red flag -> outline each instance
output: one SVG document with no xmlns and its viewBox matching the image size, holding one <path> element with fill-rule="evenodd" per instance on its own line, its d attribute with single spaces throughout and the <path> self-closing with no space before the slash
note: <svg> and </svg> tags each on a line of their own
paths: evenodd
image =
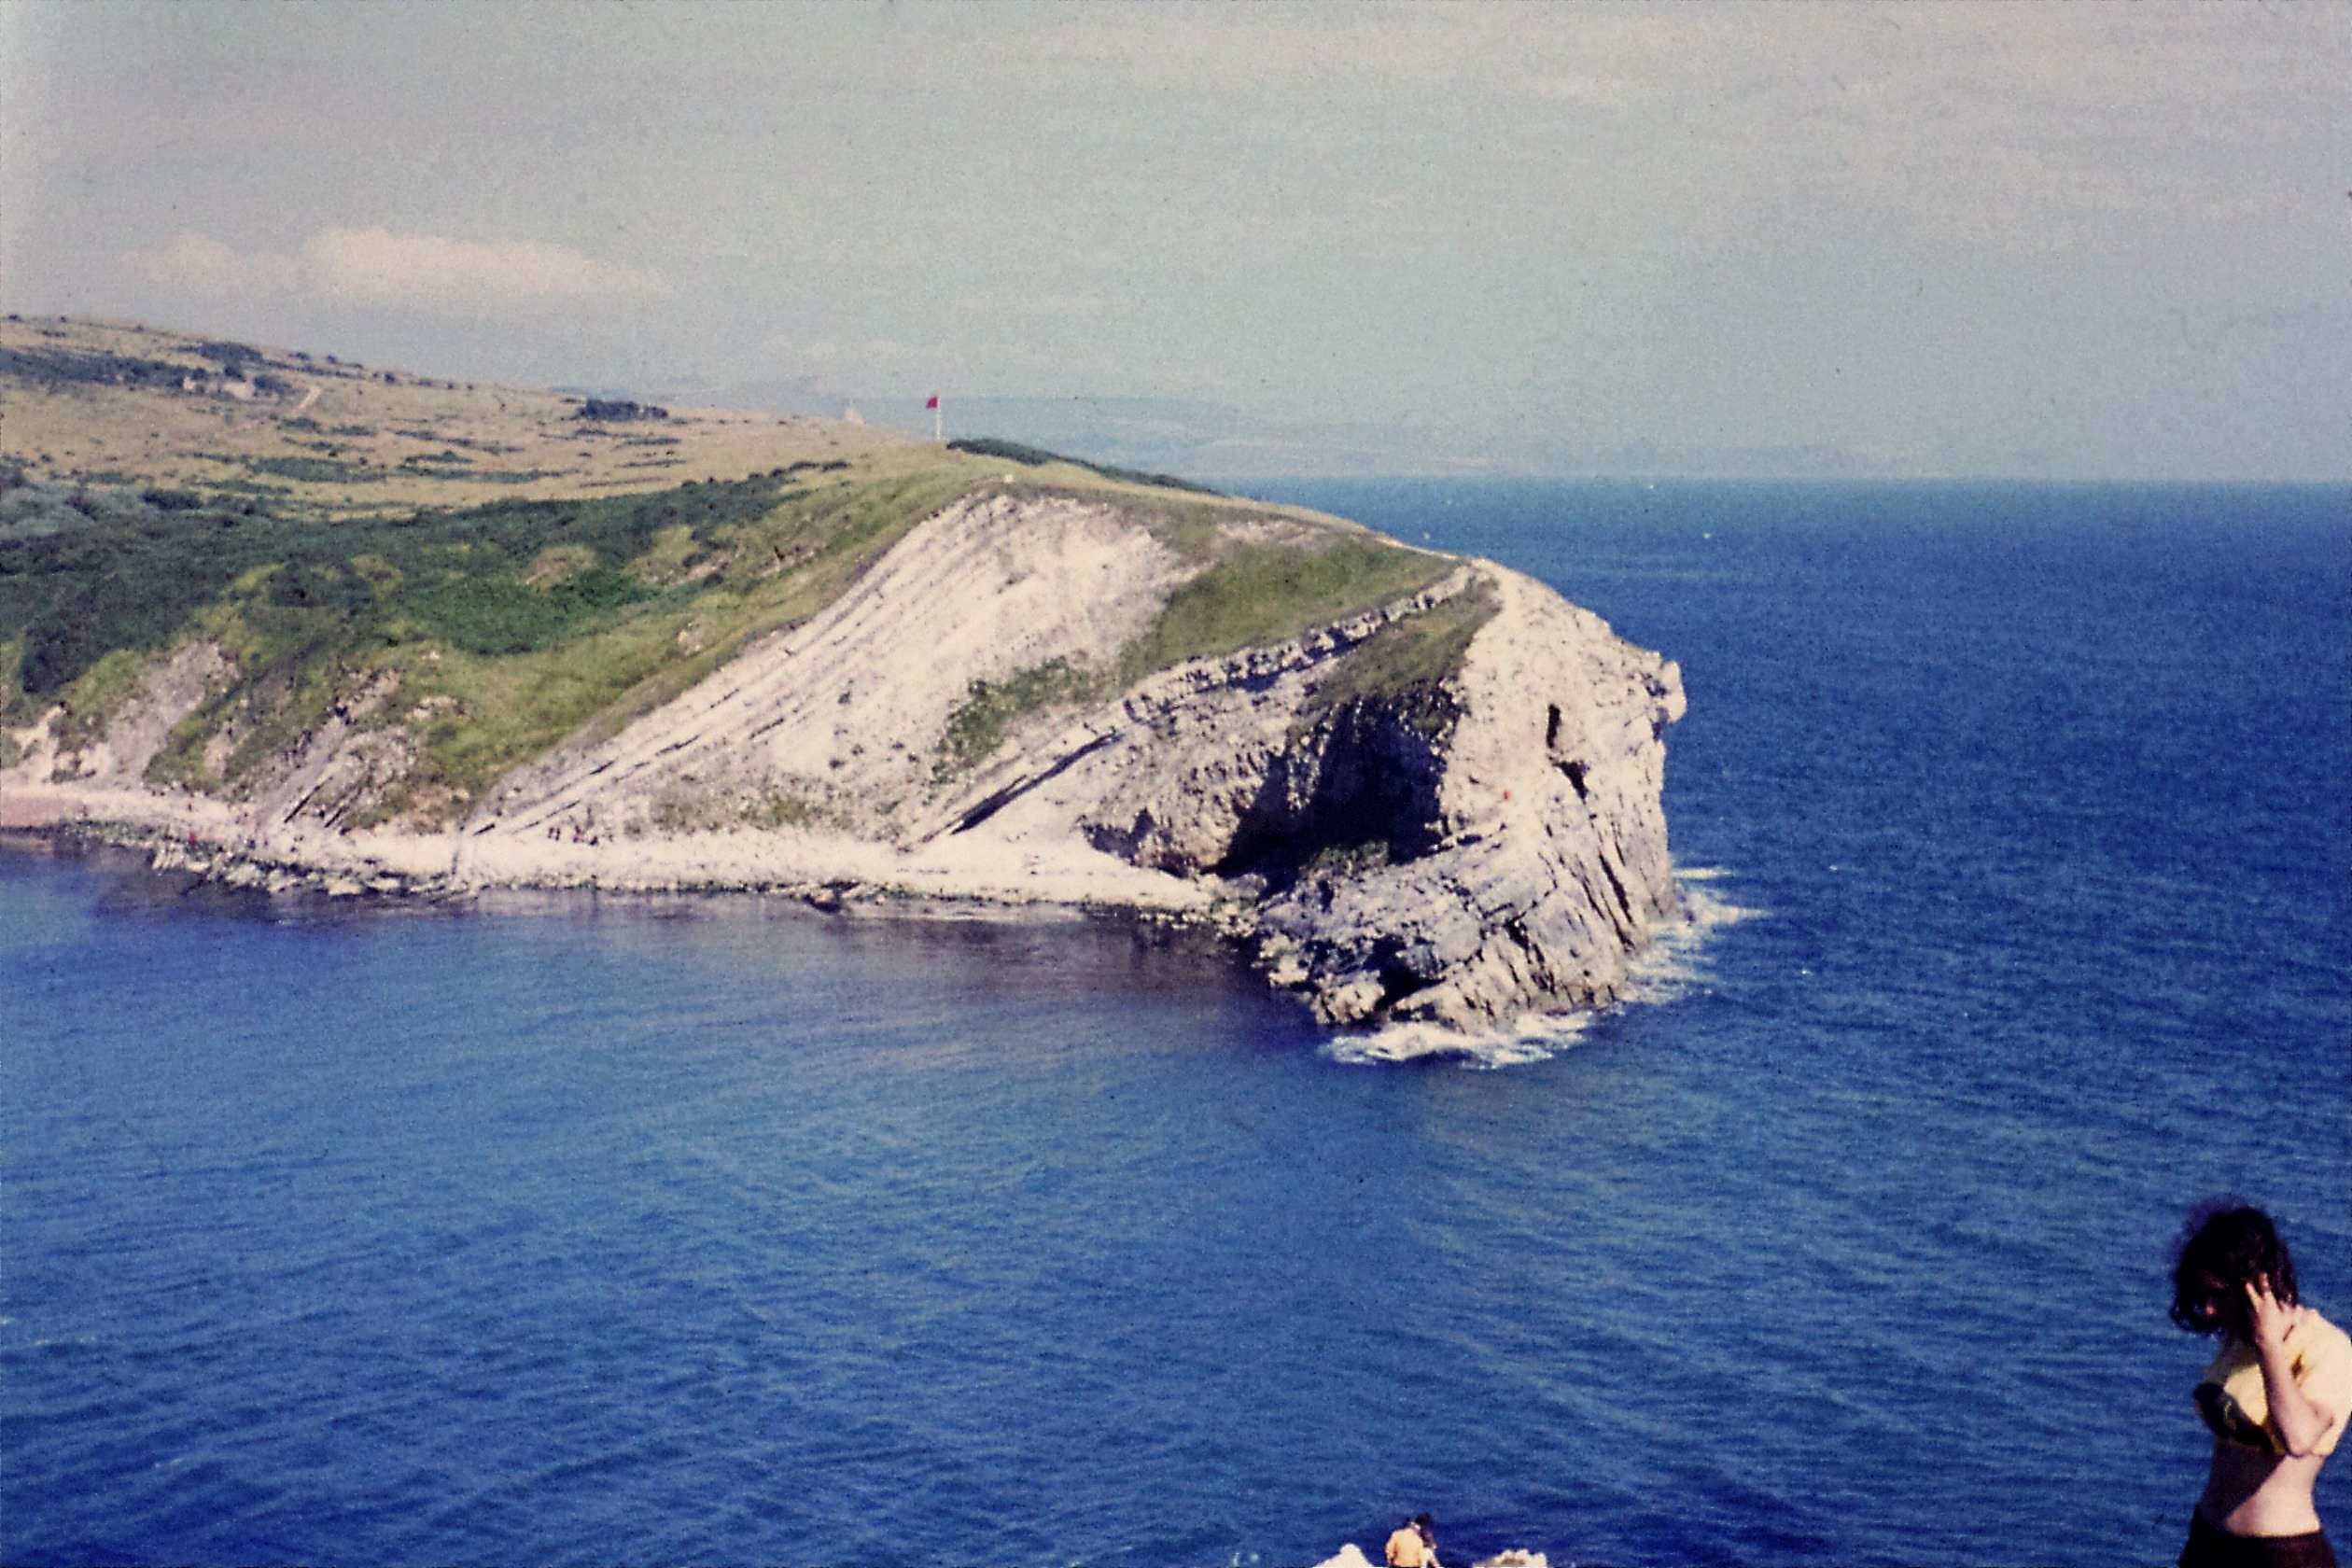
<svg viewBox="0 0 2352 1568">
<path fill-rule="evenodd" d="M 934 394 L 928 400 L 925 406 L 927 410 L 937 410 L 939 406 L 939 398 Z"/>
</svg>

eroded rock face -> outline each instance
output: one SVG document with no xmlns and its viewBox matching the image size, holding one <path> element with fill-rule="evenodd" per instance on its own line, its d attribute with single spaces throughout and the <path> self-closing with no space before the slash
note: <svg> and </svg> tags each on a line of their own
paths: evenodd
<svg viewBox="0 0 2352 1568">
<path fill-rule="evenodd" d="M 939 816 L 936 744 L 974 680 L 1001 680 L 1057 659 L 1085 669 L 1108 667 L 1188 572 L 1163 544 L 1108 508 L 1051 497 L 1021 500 L 993 494 L 964 500 L 928 521 L 881 558 L 859 585 L 805 624 L 754 645 L 696 687 L 600 746 L 567 749 L 509 777 L 477 815 L 473 833 L 582 834 L 711 829 L 759 819 L 763 803 L 791 803 L 791 814 L 863 838 L 903 844 Z"/>
<path fill-rule="evenodd" d="M 56 740 L 57 722 L 48 721 L 24 736 L 37 755 L 37 770 L 26 768 L 27 775 L 77 781 L 111 788 L 135 787 L 175 723 L 205 695 L 207 684 L 229 667 L 217 643 L 197 639 L 147 665 L 137 691 L 108 721 L 100 734 L 72 749 L 61 748 Z"/>
<path fill-rule="evenodd" d="M 1490 567 L 1505 607 L 1474 641 L 1458 681 L 1463 713 L 1445 748 L 1438 843 L 1431 852 L 1346 878 L 1308 877 L 1266 903 L 1259 916 L 1269 944 L 1302 965 L 1319 1016 L 1341 1024 L 1391 1015 L 1468 1027 L 1523 1011 L 1595 1005 L 1619 994 L 1629 956 L 1647 944 L 1652 922 L 1676 910 L 1662 809 L 1663 730 L 1685 711 L 1677 666 L 1616 637 L 1603 623 L 1525 577 Z"/>
<path fill-rule="evenodd" d="M 1664 728 L 1685 710 L 1678 671 L 1531 580 L 1484 564 L 1465 569 L 1490 582 L 1502 608 L 1473 641 L 1463 668 L 1440 697 L 1422 692 L 1346 705 L 1301 730 L 1298 720 L 1326 658 L 1252 692 L 1237 681 L 1221 701 L 1205 693 L 1141 727 L 1126 766 L 1099 762 L 1120 780 L 1076 812 L 1096 846 L 1178 875 L 1243 877 L 1259 889 L 1252 929 L 1269 978 L 1302 989 L 1323 1021 L 1347 1025 L 1415 1018 L 1471 1029 L 1524 1012 L 1594 1006 L 1620 994 L 1629 959 L 1676 908 L 1660 801 Z"/>
<path fill-rule="evenodd" d="M 428 833 L 341 826 L 408 764 L 401 730 L 363 721 L 394 692 L 381 679 L 293 748 L 254 798 L 233 802 L 140 794 L 135 773 L 215 671 L 217 651 L 175 654 L 92 761 L 111 792 L 50 784 L 48 756 L 24 759 L 0 817 L 143 820 L 273 865 L 460 890 L 496 884 L 779 888 L 826 899 L 890 890 L 1007 902 L 1087 903 L 1214 919 L 1247 940 L 1272 982 L 1299 989 L 1323 1020 L 1350 1026 L 1408 1018 L 1472 1029 L 1521 1013 L 1590 1007 L 1621 993 L 1630 959 L 1675 908 L 1660 802 L 1664 729 L 1684 711 L 1678 671 L 1533 580 L 1484 562 L 1462 561 L 1431 587 L 1290 640 L 1176 665 L 1112 693 L 1106 673 L 1200 565 L 1110 504 L 1067 497 L 979 494 L 914 529 L 812 620 L 753 645 L 680 697 L 601 741 L 567 746 L 511 775 L 456 829 Z M 1365 691 L 1342 682 L 1347 655 L 1377 634 L 1469 594 L 1495 606 L 1449 674 Z M 947 743 L 979 682 L 1011 682 L 1053 668 L 1073 677 L 961 752 Z"/>
</svg>

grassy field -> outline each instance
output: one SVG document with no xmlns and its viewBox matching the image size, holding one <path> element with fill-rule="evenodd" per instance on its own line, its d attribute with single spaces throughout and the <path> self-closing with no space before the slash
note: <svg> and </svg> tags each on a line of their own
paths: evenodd
<svg viewBox="0 0 2352 1568">
<path fill-rule="evenodd" d="M 1429 584 L 1454 564 L 1340 522 L 995 441 L 953 450 L 858 427 L 713 413 L 597 419 L 550 395 L 476 387 L 129 326 L 8 321 L 0 343 L 0 725 L 21 727 L 62 705 L 57 732 L 71 751 L 137 692 L 147 660 L 197 637 L 218 644 L 230 665 L 156 757 L 149 777 L 236 796 L 264 785 L 290 747 L 335 710 L 362 729 L 399 724 L 413 764 L 362 819 L 444 821 L 462 815 L 495 780 L 567 738 L 598 739 L 683 692 L 755 637 L 814 615 L 920 520 L 973 491 L 1081 497 L 1116 508 L 1199 569 L 1110 670 L 1085 670 L 1058 660 L 1001 683 L 976 682 L 940 743 L 943 778 L 986 756 L 1024 714 L 1098 698 L 1155 669 L 1289 637 Z M 1416 618 L 1423 632 L 1383 634 L 1347 665 L 1357 693 L 1436 679 L 1469 637 L 1459 612 Z"/>
<path fill-rule="evenodd" d="M 659 419 L 584 419 L 584 399 L 476 384 L 120 323 L 48 317 L 0 319 L 0 458 L 20 464 L 32 478 L 69 484 L 172 488 L 211 499 L 266 499 L 278 514 L 322 519 L 395 515 L 422 509 L 670 488 L 685 479 L 734 481 L 794 462 L 853 459 L 913 443 L 891 431 L 830 421 L 681 408 Z"/>
</svg>

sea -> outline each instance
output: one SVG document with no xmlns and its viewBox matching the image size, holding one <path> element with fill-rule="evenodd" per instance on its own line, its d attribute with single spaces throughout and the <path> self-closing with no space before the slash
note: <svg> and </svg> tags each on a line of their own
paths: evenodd
<svg viewBox="0 0 2352 1568">
<path fill-rule="evenodd" d="M 1314 1563 L 1426 1509 L 1449 1565 L 1517 1547 L 1564 1564 L 2159 1564 L 2177 1553 L 2209 1450 L 2189 1393 L 2210 1348 L 2167 1323 L 2169 1249 L 2193 1203 L 2235 1193 L 2276 1215 L 2313 1305 L 2352 1322 L 2352 488 L 1602 483 L 1295 482 L 1254 489 L 1527 571 L 1681 664 L 1690 712 L 1669 735 L 1666 805 L 1688 918 L 1658 945 L 1632 999 L 1586 1021 L 1476 1040 L 1326 1032 L 1208 937 L 1103 918 L 826 914 L 774 900 L 513 895 L 457 905 L 221 891 L 109 851 L 17 845 L 0 855 L 0 1561 L 14 1563 L 1295 1565 Z M 2321 1517 L 2352 1547 L 2352 1449 L 2322 1475 Z"/>
</svg>

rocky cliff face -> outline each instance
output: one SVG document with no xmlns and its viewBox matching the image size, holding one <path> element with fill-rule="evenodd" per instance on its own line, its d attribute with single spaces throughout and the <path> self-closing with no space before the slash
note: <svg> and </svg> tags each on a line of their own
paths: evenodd
<svg viewBox="0 0 2352 1568">
<path fill-rule="evenodd" d="M 1352 1022 L 1386 1015 L 1468 1026 L 1523 1011 L 1596 1005 L 1619 993 L 1628 957 L 1647 944 L 1652 922 L 1676 911 L 1660 800 L 1664 727 L 1685 711 L 1677 667 L 1615 637 L 1603 623 L 1520 575 L 1481 565 L 1503 604 L 1473 641 L 1453 690 L 1460 714 L 1442 743 L 1387 774 L 1415 779 L 1412 791 L 1390 791 L 1409 852 L 1350 876 L 1308 875 L 1266 901 L 1259 915 L 1277 978 L 1296 978 L 1326 1021 Z M 1393 713 L 1365 714 L 1366 772 L 1378 772 L 1396 751 Z"/>
<path fill-rule="evenodd" d="M 777 887 L 830 898 L 865 890 L 1089 903 L 1214 917 L 1250 942 L 1271 981 L 1299 989 L 1326 1022 L 1423 1019 L 1467 1028 L 1523 1012 L 1593 1006 L 1620 991 L 1630 958 L 1675 908 L 1659 802 L 1664 729 L 1684 707 L 1676 668 L 1531 580 L 1486 562 L 1433 560 L 1430 585 L 1295 636 L 1136 675 L 1131 651 L 1203 561 L 1111 501 L 998 490 L 972 495 L 915 528 L 824 611 L 749 647 L 685 694 L 600 739 L 580 739 L 511 775 L 453 831 L 340 830 L 341 815 L 400 767 L 400 732 L 344 712 L 289 749 L 277 785 L 243 803 L 210 802 L 137 785 L 127 766 L 196 701 L 216 653 L 192 644 L 158 669 L 112 749 L 63 758 L 54 735 L 26 732 L 0 798 L 0 819 L 129 820 L 235 850 L 245 862 L 319 869 L 358 884 Z M 1242 544 L 1323 549 L 1333 529 L 1268 514 L 1220 525 Z"/>
</svg>

